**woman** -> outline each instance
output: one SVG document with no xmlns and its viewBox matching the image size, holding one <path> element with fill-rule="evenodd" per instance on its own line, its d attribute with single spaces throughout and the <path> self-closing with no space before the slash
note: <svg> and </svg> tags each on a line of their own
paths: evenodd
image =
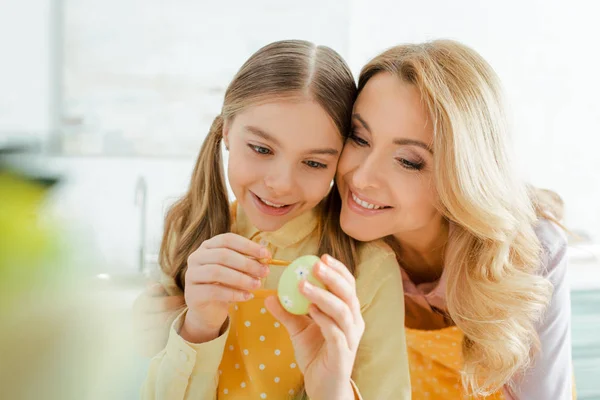
<svg viewBox="0 0 600 400">
<path fill-rule="evenodd" d="M 463 398 L 465 394 L 510 399 L 566 399 L 572 397 L 569 288 L 566 282 L 566 239 L 553 221 L 553 210 L 545 208 L 513 171 L 498 78 L 490 66 L 474 50 L 453 41 L 435 41 L 430 43 L 398 46 L 381 54 L 364 67 L 359 78 L 359 93 L 353 112 L 353 131 L 343 150 L 336 177 L 342 199 L 341 226 L 346 233 L 363 242 L 385 237 L 395 250 L 402 269 L 405 293 L 406 328 L 413 399 L 446 399 Z"/>
</svg>

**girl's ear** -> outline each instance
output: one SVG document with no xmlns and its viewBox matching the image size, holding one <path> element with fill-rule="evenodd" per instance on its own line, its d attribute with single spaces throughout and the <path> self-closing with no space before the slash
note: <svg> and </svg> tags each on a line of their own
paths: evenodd
<svg viewBox="0 0 600 400">
<path fill-rule="evenodd" d="M 227 150 L 229 150 L 229 130 L 231 125 L 230 120 L 226 120 L 223 124 L 223 133 L 222 131 L 223 138 L 223 142 Z"/>
</svg>

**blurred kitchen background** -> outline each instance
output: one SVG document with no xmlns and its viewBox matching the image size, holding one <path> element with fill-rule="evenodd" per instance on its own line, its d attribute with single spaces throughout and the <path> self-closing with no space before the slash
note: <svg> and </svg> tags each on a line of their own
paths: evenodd
<svg viewBox="0 0 600 400">
<path fill-rule="evenodd" d="M 246 1 L 164 0 L 2 0 L 0 4 L 0 148 L 25 145 L 36 152 L 26 156 L 18 152 L 9 157 L 11 163 L 38 174 L 60 177 L 60 183 L 51 191 L 46 207 L 61 220 L 72 251 L 80 258 L 80 273 L 97 281 L 105 299 L 125 314 L 155 269 L 165 211 L 186 188 L 197 151 L 220 106 L 226 85 L 245 59 L 259 47 L 277 39 L 299 38 L 330 46 L 344 56 L 356 75 L 370 57 L 395 44 L 439 38 L 457 39 L 477 49 L 501 76 L 509 103 L 519 168 L 532 184 L 557 191 L 565 202 L 564 224 L 572 231 L 570 280 L 572 287 L 574 365 L 580 399 L 600 399 L 600 339 L 596 332 L 600 329 L 600 118 L 600 85 L 598 41 L 600 37 L 600 4 L 593 0 L 509 0 L 501 2 L 427 0 L 418 2 L 391 0 L 306 0 L 302 1 L 260 0 Z"/>
</svg>

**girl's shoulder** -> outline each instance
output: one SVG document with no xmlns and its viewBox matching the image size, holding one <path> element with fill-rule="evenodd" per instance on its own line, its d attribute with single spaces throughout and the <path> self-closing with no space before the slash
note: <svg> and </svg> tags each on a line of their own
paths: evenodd
<svg viewBox="0 0 600 400">
<path fill-rule="evenodd" d="M 387 284 L 397 285 L 400 291 L 402 288 L 402 280 L 400 268 L 395 253 L 390 246 L 382 240 L 376 240 L 376 241 L 360 243 L 358 249 L 358 264 L 356 270 L 356 283 L 359 297 L 369 297 L 375 293 L 382 285 Z"/>
</svg>

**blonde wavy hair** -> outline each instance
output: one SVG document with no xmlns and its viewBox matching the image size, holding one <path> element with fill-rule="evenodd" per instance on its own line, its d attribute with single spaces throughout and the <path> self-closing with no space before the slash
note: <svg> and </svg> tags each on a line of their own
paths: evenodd
<svg viewBox="0 0 600 400">
<path fill-rule="evenodd" d="M 503 108 L 499 80 L 492 68 L 477 52 L 455 41 L 438 40 L 429 43 L 397 46 L 374 58 L 361 71 L 358 88 L 360 92 L 370 78 L 379 73 L 390 73 L 413 85 L 419 90 L 434 128 L 433 142 L 435 187 L 439 196 L 438 209 L 454 226 L 448 239 L 444 263 L 448 278 L 446 296 L 449 315 L 464 335 L 462 350 L 464 362 L 462 370 L 463 385 L 469 393 L 478 396 L 491 394 L 510 382 L 512 376 L 528 367 L 534 351 L 540 348 L 535 326 L 550 300 L 552 289 L 550 282 L 539 275 L 541 246 L 533 228 L 539 217 L 550 217 L 551 203 L 541 204 L 538 192 L 527 187 L 513 170 L 509 152 L 509 135 Z"/>
</svg>

